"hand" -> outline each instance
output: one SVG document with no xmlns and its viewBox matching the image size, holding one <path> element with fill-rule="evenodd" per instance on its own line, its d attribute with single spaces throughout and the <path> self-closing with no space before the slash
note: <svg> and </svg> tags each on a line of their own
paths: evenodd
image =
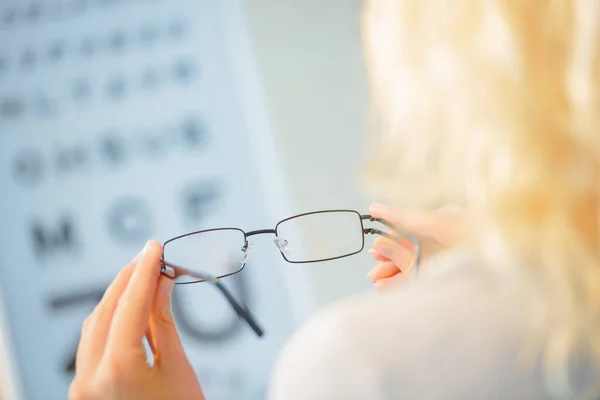
<svg viewBox="0 0 600 400">
<path fill-rule="evenodd" d="M 387 220 L 399 228 L 419 238 L 421 242 L 421 262 L 439 251 L 456 243 L 466 233 L 466 219 L 461 208 L 454 206 L 447 206 L 434 211 L 415 213 L 409 213 L 380 204 L 373 204 L 370 208 L 370 213 L 373 217 Z M 388 286 L 414 267 L 414 249 L 412 243 L 406 239 L 395 241 L 380 235 L 374 242 L 370 250 L 374 259 L 380 262 L 370 271 L 369 276 L 377 289 Z"/>
<path fill-rule="evenodd" d="M 187 359 L 174 323 L 170 302 L 174 281 L 160 274 L 160 262 L 162 251 L 160 243 L 149 241 L 143 250 L 114 280 L 93 312 L 84 322 L 76 360 L 76 375 L 68 394 L 71 400 L 162 399 L 190 399 L 205 400 L 194 372 Z M 150 345 L 154 359 L 151 366 L 142 342 L 146 336 Z"/>
</svg>

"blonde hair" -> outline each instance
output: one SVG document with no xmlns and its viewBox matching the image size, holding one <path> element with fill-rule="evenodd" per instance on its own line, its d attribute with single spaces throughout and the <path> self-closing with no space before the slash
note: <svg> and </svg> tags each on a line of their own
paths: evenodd
<svg viewBox="0 0 600 400">
<path fill-rule="evenodd" d="M 551 362 L 564 361 L 566 350 L 575 339 L 589 346 L 600 363 L 600 132 L 600 19 L 600 2 L 593 0 L 464 0 L 450 1 L 428 0 L 368 0 L 364 8 L 362 18 L 366 59 L 373 96 L 375 119 L 380 137 L 370 176 L 378 178 L 378 188 L 393 189 L 385 193 L 404 206 L 431 207 L 457 202 L 463 204 L 477 217 L 479 231 L 476 237 L 482 240 L 495 236 L 540 279 L 551 283 L 552 311 L 558 323 L 547 343 Z"/>
</svg>

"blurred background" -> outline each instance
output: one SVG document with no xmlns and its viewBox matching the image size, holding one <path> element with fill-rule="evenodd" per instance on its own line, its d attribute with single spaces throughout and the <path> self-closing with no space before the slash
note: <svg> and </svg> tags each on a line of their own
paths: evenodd
<svg viewBox="0 0 600 400">
<path fill-rule="evenodd" d="M 350 208 L 366 213 L 372 200 L 361 186 L 359 175 L 367 158 L 365 145 L 368 139 L 366 132 L 368 113 L 368 90 L 363 63 L 359 20 L 361 0 L 329 0 L 325 2 L 316 0 L 294 1 L 253 0 L 246 3 L 249 27 L 276 140 L 282 155 L 282 166 L 294 209 L 298 212 L 327 208 Z M 366 275 L 373 263 L 366 252 L 361 255 L 335 262 L 308 267 L 317 302 L 323 304 L 371 286 Z"/>
<path fill-rule="evenodd" d="M 151 238 L 161 241 L 194 230 L 233 225 L 246 230 L 272 228 L 276 222 L 293 214 L 324 209 L 354 209 L 365 214 L 371 200 L 360 187 L 359 176 L 366 154 L 367 91 L 361 49 L 358 0 L 248 0 L 0 0 L 0 282 L 5 366 L 3 387 L 15 386 L 14 396 L 24 399 L 65 399 L 73 373 L 73 360 L 81 322 L 93 308 L 111 279 Z M 271 365 L 284 341 L 299 323 L 328 303 L 371 287 L 366 275 L 373 264 L 367 252 L 332 262 L 296 265 L 285 263 L 270 239 L 260 239 L 244 271 L 223 281 L 239 299 L 249 305 L 267 332 L 263 340 L 253 336 L 209 285 L 176 286 L 173 307 L 186 349 L 210 399 L 262 399 Z M 307 240 L 303 251 L 311 254 L 311 241 Z"/>
</svg>

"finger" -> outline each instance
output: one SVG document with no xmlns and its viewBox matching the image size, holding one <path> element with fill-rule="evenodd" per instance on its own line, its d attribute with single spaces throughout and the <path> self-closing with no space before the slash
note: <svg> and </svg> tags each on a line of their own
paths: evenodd
<svg viewBox="0 0 600 400">
<path fill-rule="evenodd" d="M 384 237 L 380 237 L 373 242 L 372 249 L 384 258 L 393 262 L 396 266 L 398 268 L 404 271 L 411 262 L 414 257 L 414 251 L 411 244 L 410 248 L 395 241 Z"/>
<path fill-rule="evenodd" d="M 368 251 L 371 255 L 376 261 L 387 261 L 389 258 L 383 255 L 376 250 L 381 244 L 383 242 L 387 240 L 392 241 L 397 245 L 402 246 L 409 250 L 414 250 L 414 244 L 407 239 L 393 240 L 388 238 L 384 236 L 378 236 L 373 242 L 371 246 Z"/>
<path fill-rule="evenodd" d="M 103 353 L 112 319 L 120 297 L 125 289 L 134 269 L 141 252 L 116 276 L 116 277 L 104 293 L 102 298 L 88 318 L 79 343 L 76 356 L 76 366 L 79 371 L 95 368 Z"/>
<path fill-rule="evenodd" d="M 154 241 L 149 241 L 146 245 L 126 288 L 121 297 L 112 322 L 107 343 L 107 351 L 113 355 L 119 356 L 124 350 L 135 348 L 138 352 L 149 326 L 149 318 L 152 305 L 154 301 L 158 279 L 161 275 L 160 271 L 162 248 L 160 244 Z"/>
<path fill-rule="evenodd" d="M 375 283 L 382 279 L 388 278 L 402 272 L 392 261 L 384 261 L 377 265 L 370 271 L 368 275 L 374 284 Z"/>
<path fill-rule="evenodd" d="M 397 274 L 395 275 L 387 278 L 381 279 L 374 283 L 374 288 L 378 291 L 382 291 L 398 286 L 403 279 L 405 278 L 403 274 Z"/>
<path fill-rule="evenodd" d="M 398 239 L 394 238 L 390 238 L 386 236 L 377 236 L 373 242 L 369 250 L 374 256 L 379 253 L 377 253 L 377 248 L 383 243 L 389 246 L 390 245 L 401 246 L 408 250 L 413 251 L 414 249 L 414 244 L 410 240 L 406 238 Z"/>
<path fill-rule="evenodd" d="M 370 248 L 369 251 L 369 253 L 371 253 L 373 259 L 377 261 L 387 261 L 388 259 L 389 258 L 385 257 L 372 248 Z"/>
<path fill-rule="evenodd" d="M 402 229 L 416 236 L 424 238 L 436 240 L 444 244 L 449 244 L 454 243 L 459 236 L 463 233 L 464 227 L 464 217 L 459 207 L 453 206 L 447 206 L 434 211 L 419 211 L 407 212 L 396 208 L 383 205 L 378 203 L 373 203 L 370 208 L 370 212 L 373 217 L 387 220 Z"/>
<path fill-rule="evenodd" d="M 174 317 L 171 310 L 171 297 L 174 284 L 174 280 L 162 275 L 159 280 L 153 305 L 150 317 L 149 328 L 153 351 L 155 356 L 155 365 L 159 368 L 175 368 L 187 360 L 181 340 L 176 328 Z"/>
<path fill-rule="evenodd" d="M 436 222 L 431 212 L 427 211 L 417 212 L 419 211 L 408 212 L 394 207 L 388 206 L 378 203 L 374 203 L 368 208 L 372 217 L 383 219 L 390 222 L 398 227 L 411 233 L 417 236 L 422 236 L 429 237 Z"/>
</svg>

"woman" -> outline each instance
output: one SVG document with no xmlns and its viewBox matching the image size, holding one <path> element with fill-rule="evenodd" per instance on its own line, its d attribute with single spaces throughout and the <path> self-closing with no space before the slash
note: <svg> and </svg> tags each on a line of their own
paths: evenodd
<svg viewBox="0 0 600 400">
<path fill-rule="evenodd" d="M 499 0 L 495 1 L 369 0 L 363 12 L 365 45 L 379 133 L 377 161 L 369 180 L 402 209 L 373 205 L 371 214 L 391 220 L 422 239 L 427 257 L 417 279 L 401 279 L 412 266 L 412 250 L 380 239 L 374 244 L 373 255 L 380 262 L 370 276 L 383 290 L 344 302 L 320 313 L 289 342 L 275 369 L 270 392 L 271 399 L 473 399 L 592 398 L 599 397 L 600 323 L 600 136 L 597 132 L 600 80 L 599 2 L 592 0 Z M 184 354 L 168 305 L 173 282 L 159 275 L 160 245 L 152 241 L 119 275 L 85 323 L 77 358 L 77 373 L 71 389 L 71 399 L 203 399 L 202 390 Z M 148 367 L 140 340 L 147 335 L 155 355 L 155 367 Z M 459 204 L 464 213 L 455 206 L 424 212 L 444 204 Z"/>
</svg>

